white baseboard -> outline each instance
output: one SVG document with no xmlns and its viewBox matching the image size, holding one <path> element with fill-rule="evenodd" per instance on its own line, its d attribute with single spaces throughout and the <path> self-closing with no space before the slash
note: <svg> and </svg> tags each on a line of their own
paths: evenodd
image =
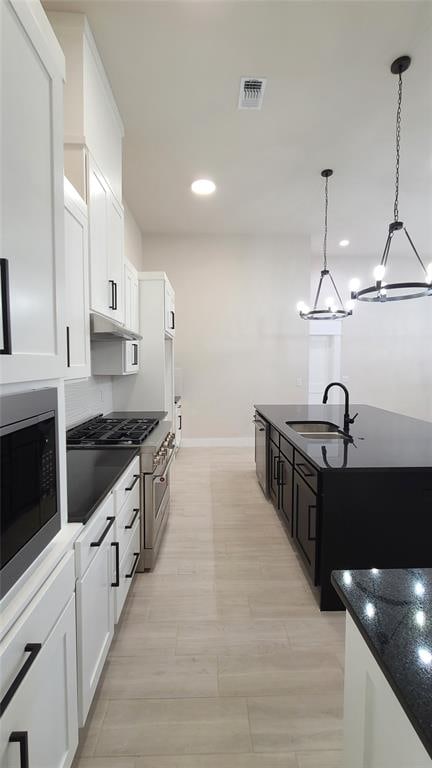
<svg viewBox="0 0 432 768">
<path fill-rule="evenodd" d="M 254 447 L 254 438 L 247 437 L 233 438 L 228 437 L 226 438 L 212 438 L 182 438 L 181 447 L 189 448 L 206 447 Z"/>
</svg>

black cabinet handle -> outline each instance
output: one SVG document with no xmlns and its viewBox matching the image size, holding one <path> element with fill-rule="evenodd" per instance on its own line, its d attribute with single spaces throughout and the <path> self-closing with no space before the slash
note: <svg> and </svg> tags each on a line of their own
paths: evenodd
<svg viewBox="0 0 432 768">
<path fill-rule="evenodd" d="M 9 741 L 11 743 L 19 743 L 20 747 L 20 768 L 29 768 L 28 738 L 28 731 L 14 731 L 10 734 Z"/>
<path fill-rule="evenodd" d="M 27 643 L 24 648 L 24 652 L 30 654 L 10 686 L 0 703 L 0 717 L 1 717 L 30 669 L 42 647 L 42 644 L 38 643 Z"/>
<path fill-rule="evenodd" d="M 179 419 L 179 430 L 183 429 L 182 428 L 182 416 L 180 413 L 178 417 Z"/>
<path fill-rule="evenodd" d="M 139 553 L 134 553 L 134 560 L 132 568 L 129 574 L 126 574 L 125 577 L 127 579 L 131 579 L 133 576 L 135 572 L 139 557 L 140 557 L 140 553 L 138 552 Z"/>
<path fill-rule="evenodd" d="M 135 478 L 131 486 L 125 488 L 125 491 L 130 491 L 133 489 L 140 477 L 140 475 L 138 474 L 134 474 L 134 478 Z"/>
<path fill-rule="evenodd" d="M 139 508 L 134 508 L 133 510 L 134 514 L 130 522 L 130 523 L 125 526 L 125 529 L 128 530 L 132 529 L 134 523 L 136 519 L 139 514 L 140 510 Z"/>
<path fill-rule="evenodd" d="M 315 529 L 314 534 L 312 537 L 311 532 L 311 509 L 315 510 L 315 514 L 316 512 L 316 506 L 314 505 L 308 505 L 308 540 L 311 541 L 316 541 L 316 514 L 315 515 L 315 523 L 314 527 Z"/>
<path fill-rule="evenodd" d="M 0 258 L 0 290 L 1 300 L 2 322 L 2 333 L 3 337 L 0 341 L 0 354 L 11 355 L 12 353 L 11 336 L 10 313 L 9 284 L 9 269 L 8 260 L 5 258 Z"/>
<path fill-rule="evenodd" d="M 175 328 L 175 312 L 171 310 L 170 312 L 171 318 L 171 323 L 170 327 L 173 331 Z"/>
<path fill-rule="evenodd" d="M 133 344 L 132 346 L 133 354 L 132 363 L 133 365 L 137 365 L 138 363 L 138 344 Z"/>
<path fill-rule="evenodd" d="M 307 464 L 300 462 L 296 464 L 296 468 L 303 468 L 305 469 L 300 469 L 301 474 L 302 474 L 306 477 L 313 477 L 314 473 L 309 471 L 308 472 L 309 468 Z"/>
<path fill-rule="evenodd" d="M 101 546 L 102 543 L 106 537 L 110 529 L 113 526 L 115 519 L 114 515 L 106 518 L 108 522 L 108 524 L 102 533 L 99 539 L 95 542 L 91 542 L 90 547 L 97 547 Z"/>
<path fill-rule="evenodd" d="M 281 488 L 282 487 L 287 484 L 283 481 L 283 479 L 285 462 L 279 458 L 278 463 L 277 472 L 278 478 L 277 476 L 278 484 Z"/>
<path fill-rule="evenodd" d="M 115 298 L 114 294 L 115 288 L 114 289 L 115 284 L 113 280 L 109 280 L 109 284 L 111 285 L 111 304 L 109 305 L 109 309 L 115 310 Z"/>
<path fill-rule="evenodd" d="M 115 580 L 111 583 L 111 587 L 120 587 L 120 557 L 119 553 L 120 547 L 119 542 L 112 542 L 111 545 L 115 550 Z"/>
<path fill-rule="evenodd" d="M 273 458 L 273 479 L 275 480 L 279 479 L 277 477 L 277 466 L 278 456 L 274 455 Z"/>
<path fill-rule="evenodd" d="M 70 368 L 70 327 L 66 325 L 66 331 L 67 359 L 67 367 Z"/>
<path fill-rule="evenodd" d="M 114 282 L 114 305 L 115 303 L 114 309 L 117 310 L 118 308 L 118 286 L 117 282 Z"/>
</svg>

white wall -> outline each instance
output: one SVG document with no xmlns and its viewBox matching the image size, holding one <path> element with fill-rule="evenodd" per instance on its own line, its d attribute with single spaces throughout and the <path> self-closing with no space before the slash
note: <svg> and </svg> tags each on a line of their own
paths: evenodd
<svg viewBox="0 0 432 768">
<path fill-rule="evenodd" d="M 124 249 L 125 257 L 138 269 L 142 269 L 142 234 L 130 209 L 125 201 L 123 201 L 124 209 Z"/>
<path fill-rule="evenodd" d="M 365 403 L 415 417 L 432 421 L 432 298 L 423 298 L 414 300 L 381 304 L 357 303 L 353 316 L 342 322 L 341 353 L 341 375 L 350 390 L 352 402 Z M 351 277 L 361 278 L 362 288 L 373 283 L 372 271 L 380 259 L 380 254 L 373 257 L 347 255 L 331 259 L 330 265 L 333 269 L 342 298 L 348 297 L 348 284 Z M 387 281 L 423 279 L 414 256 L 407 250 L 396 254 L 389 262 Z M 318 272 L 319 267 L 314 258 L 314 270 Z M 430 261 L 430 256 L 425 256 L 426 262 Z"/>
<path fill-rule="evenodd" d="M 177 322 L 176 345 L 176 368 L 181 369 L 184 437 L 188 439 L 217 438 L 239 439 L 253 437 L 252 423 L 253 403 L 305 402 L 307 397 L 308 346 L 306 325 L 297 318 L 295 306 L 299 297 L 307 295 L 310 269 L 308 240 L 300 237 L 283 237 L 153 236 L 143 238 L 143 270 L 165 270 L 175 289 Z"/>
</svg>

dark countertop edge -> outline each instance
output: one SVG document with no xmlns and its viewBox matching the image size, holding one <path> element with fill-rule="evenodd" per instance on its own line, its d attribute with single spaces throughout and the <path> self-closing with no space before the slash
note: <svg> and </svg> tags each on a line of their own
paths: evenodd
<svg viewBox="0 0 432 768">
<path fill-rule="evenodd" d="M 381 466 L 345 467 L 329 467 L 319 464 L 299 441 L 304 439 L 287 425 L 284 426 L 284 432 L 281 432 L 280 426 L 263 411 L 263 406 L 256 405 L 252 405 L 258 413 L 281 434 L 320 472 L 342 472 L 346 473 L 353 472 L 364 472 L 365 470 L 373 472 L 404 472 L 423 471 L 430 472 L 430 467 L 426 466 L 412 467 L 414 466 Z M 386 410 L 386 413 L 392 413 L 394 412 Z M 372 409 L 373 406 L 366 406 Z M 357 404 L 353 404 L 353 409 Z M 407 419 L 413 417 L 403 417 Z M 416 419 L 418 422 L 423 420 Z M 386 409 L 375 409 L 378 410 L 384 410 Z M 275 404 L 268 404 L 272 406 Z"/>
<path fill-rule="evenodd" d="M 140 452 L 140 447 L 132 448 L 128 446 L 123 449 L 131 452 L 126 462 L 122 466 L 122 467 L 107 486 L 94 504 L 90 507 L 88 515 L 85 521 L 79 519 L 69 518 L 69 508 L 68 510 L 68 523 L 81 523 L 83 526 L 90 522 L 91 519 L 96 510 L 108 495 L 129 464 L 133 461 Z M 76 445 L 72 446 L 68 446 L 66 451 L 79 450 L 83 451 L 88 450 L 100 450 L 102 446 L 83 446 Z M 102 450 L 109 450 L 108 446 L 102 448 Z"/>
<path fill-rule="evenodd" d="M 428 754 L 432 759 L 432 742 L 428 733 L 425 732 L 422 726 L 406 704 L 403 691 L 396 682 L 387 666 L 383 661 L 364 628 L 364 626 L 359 617 L 347 600 L 343 591 L 339 586 L 333 574 L 339 571 L 333 571 L 331 575 L 331 582 L 335 590 L 354 622 L 362 637 L 391 688 Z"/>
</svg>

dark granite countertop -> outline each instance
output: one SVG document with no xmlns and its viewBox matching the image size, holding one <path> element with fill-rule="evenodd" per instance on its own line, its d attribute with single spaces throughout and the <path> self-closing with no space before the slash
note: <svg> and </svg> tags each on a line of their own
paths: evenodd
<svg viewBox="0 0 432 768">
<path fill-rule="evenodd" d="M 349 431 L 353 442 L 341 439 L 317 439 L 305 438 L 286 425 L 286 421 L 328 421 L 343 427 L 344 405 L 285 405 L 255 405 L 256 410 L 306 456 L 318 469 L 327 470 L 379 468 L 384 469 L 422 468 L 432 470 L 432 423 L 423 421 L 366 405 L 350 404 L 350 415 L 359 414 Z"/>
<path fill-rule="evenodd" d="M 333 571 L 332 583 L 380 667 L 428 753 L 432 758 L 432 569 L 418 569 Z"/>
<path fill-rule="evenodd" d="M 139 454 L 140 448 L 117 448 L 111 447 L 105 448 L 73 446 L 67 448 L 67 469 L 68 521 L 86 523 L 100 504 L 110 491 L 133 458 Z"/>
</svg>

